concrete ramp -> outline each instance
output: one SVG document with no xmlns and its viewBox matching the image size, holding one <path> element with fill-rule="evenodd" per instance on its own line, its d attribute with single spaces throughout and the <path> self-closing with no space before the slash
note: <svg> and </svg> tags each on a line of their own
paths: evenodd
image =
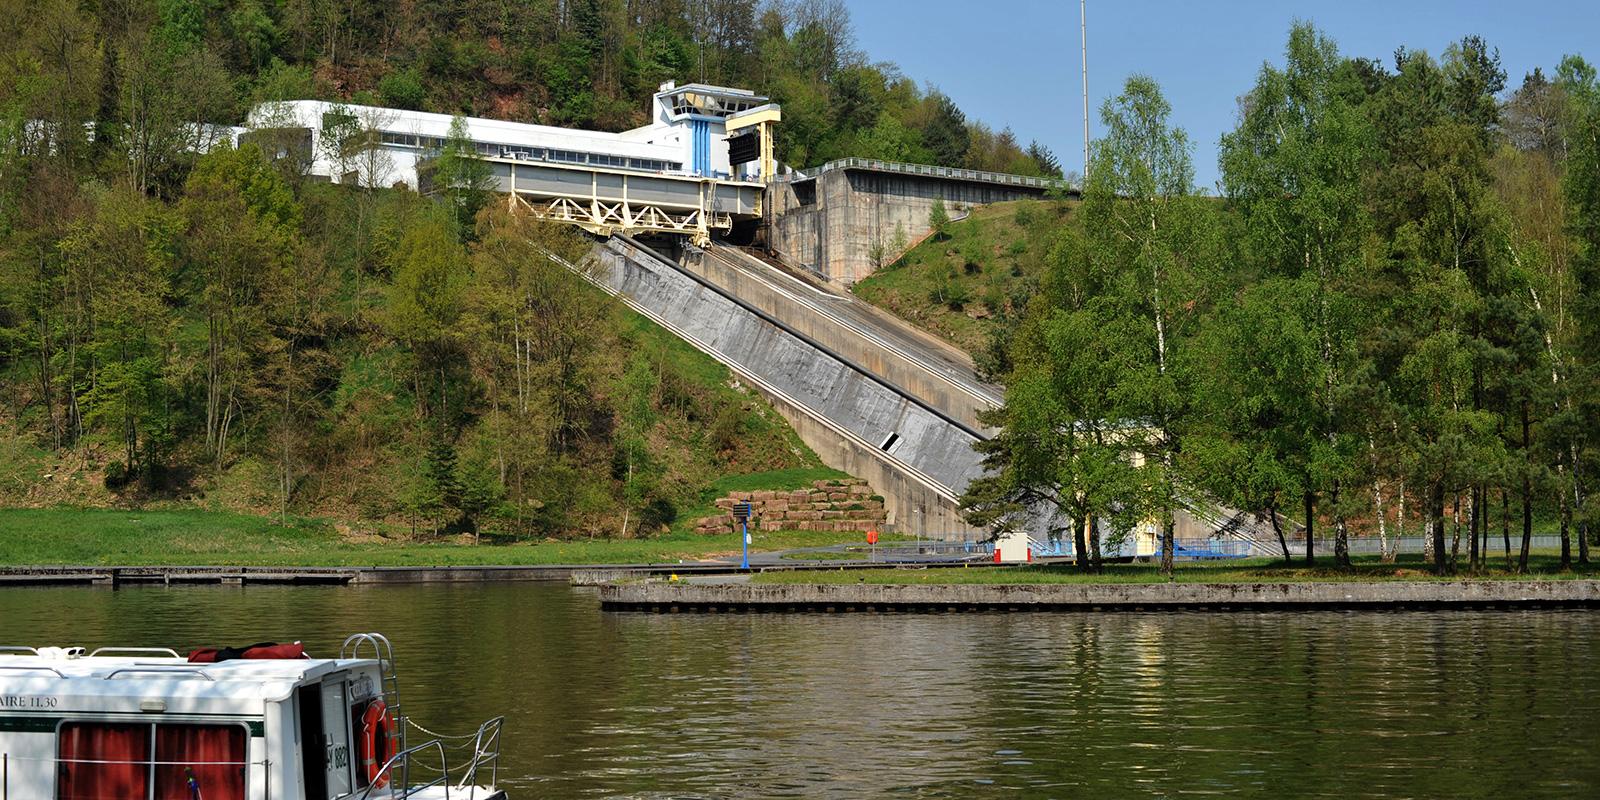
<svg viewBox="0 0 1600 800">
<path fill-rule="evenodd" d="M 788 270 L 737 247 L 716 244 L 703 249 L 688 247 L 678 264 L 759 310 L 824 345 L 951 418 L 986 435 L 993 433 L 977 419 L 980 411 L 1000 406 L 1004 399 L 1003 388 L 979 380 L 972 359 L 963 351 L 832 285 L 810 278 L 804 272 Z"/>
<path fill-rule="evenodd" d="M 849 356 L 632 239 L 613 236 L 598 249 L 598 264 L 586 274 L 633 308 L 728 366 L 743 380 L 769 398 L 825 463 L 867 480 L 883 496 L 891 525 L 934 538 L 965 538 L 983 534 L 960 519 L 958 499 L 970 481 L 982 473 L 980 456 L 971 448 L 984 434 L 856 362 Z"/>
</svg>

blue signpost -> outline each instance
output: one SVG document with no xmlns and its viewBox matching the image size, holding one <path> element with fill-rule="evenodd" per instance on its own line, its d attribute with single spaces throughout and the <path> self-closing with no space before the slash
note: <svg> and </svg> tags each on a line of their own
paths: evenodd
<svg viewBox="0 0 1600 800">
<path fill-rule="evenodd" d="M 752 507 L 749 502 L 734 504 L 732 511 L 736 519 L 740 520 L 742 533 L 742 548 L 741 569 L 749 569 L 749 546 L 751 542 L 748 525 L 752 512 Z"/>
</svg>

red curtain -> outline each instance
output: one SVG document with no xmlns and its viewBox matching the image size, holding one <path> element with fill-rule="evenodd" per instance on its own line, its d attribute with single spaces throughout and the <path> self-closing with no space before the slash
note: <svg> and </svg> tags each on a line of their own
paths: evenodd
<svg viewBox="0 0 1600 800">
<path fill-rule="evenodd" d="M 58 743 L 59 763 L 57 800 L 143 800 L 148 790 L 150 724 L 123 725 L 94 723 L 67 723 L 61 726 Z M 87 763 L 83 762 L 116 762 L 112 763 Z"/>
<path fill-rule="evenodd" d="M 246 736 L 244 728 L 237 725 L 188 725 L 165 724 L 157 726 L 156 745 L 155 800 L 245 800 Z"/>
</svg>

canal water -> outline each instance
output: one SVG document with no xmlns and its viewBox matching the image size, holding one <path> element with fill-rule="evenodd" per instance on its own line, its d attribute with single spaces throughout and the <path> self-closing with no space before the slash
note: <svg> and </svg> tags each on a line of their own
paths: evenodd
<svg viewBox="0 0 1600 800">
<path fill-rule="evenodd" d="M 395 640 L 406 711 L 435 731 L 470 731 L 483 717 L 507 715 L 502 775 L 516 800 L 544 797 L 1165 797 L 1194 794 L 1257 797 L 1600 797 L 1600 615 L 1590 611 L 1395 613 L 1057 613 L 912 615 L 658 615 L 602 612 L 593 593 L 552 583 L 448 587 L 29 589 L 0 590 L 0 643 L 199 646 L 302 639 L 316 655 L 331 654 L 348 631 L 379 630 Z"/>
</svg>

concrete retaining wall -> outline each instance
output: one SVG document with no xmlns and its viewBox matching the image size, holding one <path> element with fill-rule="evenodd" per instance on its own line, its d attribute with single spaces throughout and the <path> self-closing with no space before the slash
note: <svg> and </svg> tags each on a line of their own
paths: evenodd
<svg viewBox="0 0 1600 800">
<path fill-rule="evenodd" d="M 898 231 L 909 243 L 929 231 L 929 215 L 936 199 L 942 199 L 952 216 L 962 207 L 1043 196 L 1040 188 L 996 184 L 933 176 L 917 176 L 860 169 L 836 169 L 807 180 L 772 185 L 768 201 L 774 213 L 768 243 L 789 262 L 803 266 L 842 283 L 850 284 L 874 272 L 870 254 L 875 243 L 892 250 Z"/>
<path fill-rule="evenodd" d="M 803 442 L 813 449 L 827 466 L 866 480 L 885 500 L 885 530 L 911 534 L 920 531 L 924 537 L 954 540 L 982 538 L 986 533 L 966 524 L 954 499 L 935 486 L 916 478 L 884 458 L 879 450 L 841 431 L 832 423 L 786 397 L 764 392 L 773 406 L 785 419 Z"/>
<path fill-rule="evenodd" d="M 976 434 L 808 338 L 629 241 L 613 239 L 600 249 L 600 268 L 590 275 L 630 304 L 750 380 L 793 425 L 801 437 L 828 465 L 867 480 L 885 499 L 889 526 L 935 538 L 965 538 L 979 533 L 960 521 L 955 499 L 982 470 L 980 457 L 972 448 Z"/>
<path fill-rule="evenodd" d="M 804 285 L 796 277 L 775 275 L 775 269 L 744 253 L 719 246 L 707 252 L 686 254 L 679 264 L 749 304 L 975 430 L 987 432 L 977 417 L 979 411 L 999 405 L 1004 400 L 1001 389 L 980 384 L 968 356 L 902 323 L 880 318 L 882 314 L 853 296 L 833 294 L 822 289 Z"/>
<path fill-rule="evenodd" d="M 619 610 L 947 610 L 1014 610 L 1089 609 L 1100 610 L 1321 608 L 1325 609 L 1460 608 L 1537 605 L 1600 606 L 1600 580 L 1562 581 L 1410 581 L 1322 583 L 1226 583 L 998 585 L 738 584 L 631 583 L 600 587 L 602 607 Z"/>
</svg>

